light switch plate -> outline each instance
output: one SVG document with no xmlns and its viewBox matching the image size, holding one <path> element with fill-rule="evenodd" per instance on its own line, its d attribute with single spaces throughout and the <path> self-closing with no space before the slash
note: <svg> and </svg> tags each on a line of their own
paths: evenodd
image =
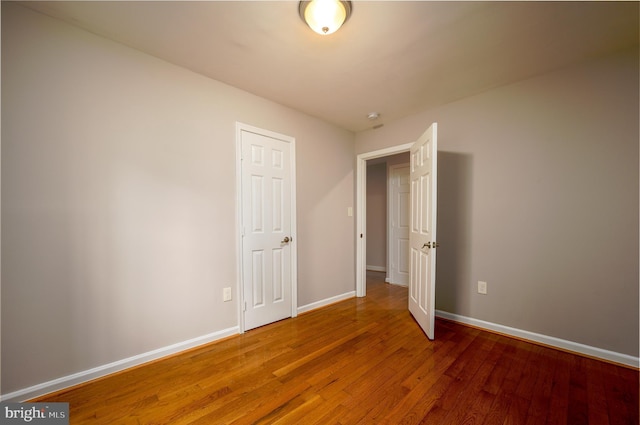
<svg viewBox="0 0 640 425">
<path fill-rule="evenodd" d="M 487 282 L 483 281 L 478 281 L 478 293 L 481 294 L 487 294 Z"/>
</svg>

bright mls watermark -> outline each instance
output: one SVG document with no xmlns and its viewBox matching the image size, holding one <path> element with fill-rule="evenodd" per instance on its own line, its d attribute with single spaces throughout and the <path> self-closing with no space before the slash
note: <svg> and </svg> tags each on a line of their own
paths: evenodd
<svg viewBox="0 0 640 425">
<path fill-rule="evenodd" d="M 26 424 L 49 425 L 69 425 L 69 403 L 0 403 L 0 425 L 8 424 Z"/>
</svg>

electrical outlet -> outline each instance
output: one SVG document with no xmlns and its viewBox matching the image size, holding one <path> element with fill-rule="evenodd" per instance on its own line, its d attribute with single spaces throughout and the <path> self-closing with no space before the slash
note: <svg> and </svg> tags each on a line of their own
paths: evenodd
<svg viewBox="0 0 640 425">
<path fill-rule="evenodd" d="M 487 294 L 487 282 L 483 281 L 478 281 L 478 287 L 477 289 L 479 294 Z"/>
<path fill-rule="evenodd" d="M 229 287 L 227 287 L 223 289 L 223 300 L 224 302 L 231 301 L 232 299 L 232 295 L 231 288 Z"/>
</svg>

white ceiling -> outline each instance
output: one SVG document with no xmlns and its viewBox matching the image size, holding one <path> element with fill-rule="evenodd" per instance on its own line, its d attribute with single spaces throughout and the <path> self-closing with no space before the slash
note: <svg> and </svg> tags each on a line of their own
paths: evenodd
<svg viewBox="0 0 640 425">
<path fill-rule="evenodd" d="M 219 1 L 55 2 L 26 2 L 27 6 L 196 72 L 282 104 L 355 132 L 439 105 L 594 57 L 638 45 L 639 2 L 496 2 L 354 1 L 352 16 L 337 33 L 327 36 L 316 35 L 299 19 L 297 1 Z M 382 115 L 377 122 L 367 121 L 366 114 L 375 110 Z"/>
</svg>

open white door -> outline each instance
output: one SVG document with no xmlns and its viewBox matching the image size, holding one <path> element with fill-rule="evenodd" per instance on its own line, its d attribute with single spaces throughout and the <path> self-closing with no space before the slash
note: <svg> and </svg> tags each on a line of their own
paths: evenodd
<svg viewBox="0 0 640 425">
<path fill-rule="evenodd" d="M 410 150 L 411 210 L 409 243 L 411 252 L 410 261 L 409 310 L 426 334 L 429 339 L 434 339 L 435 303 L 436 249 L 437 245 L 436 239 L 437 177 L 437 123 L 433 123 L 427 130 L 414 144 Z"/>
</svg>

